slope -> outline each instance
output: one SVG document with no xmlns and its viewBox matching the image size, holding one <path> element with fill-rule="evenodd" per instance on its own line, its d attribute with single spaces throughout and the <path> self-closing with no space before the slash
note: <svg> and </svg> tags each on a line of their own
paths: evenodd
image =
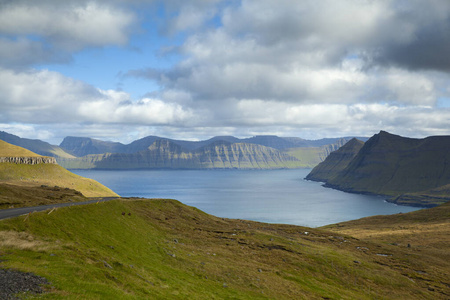
<svg viewBox="0 0 450 300">
<path fill-rule="evenodd" d="M 407 263 L 415 261 L 416 265 L 413 270 L 408 276 L 416 282 L 423 284 L 429 284 L 428 289 L 443 292 L 441 297 L 449 297 L 450 277 L 450 241 L 449 237 L 450 227 L 450 203 L 446 203 L 433 208 L 419 210 L 411 213 L 386 216 L 375 216 L 323 227 L 339 234 L 350 235 L 364 241 L 380 244 L 386 246 L 387 254 L 392 255 L 385 258 L 389 261 L 397 253 L 404 253 L 402 260 Z M 441 278 L 440 284 L 434 285 L 428 278 Z M 404 267 L 404 263 L 397 265 L 401 271 Z M 405 273 L 409 271 L 404 270 Z"/>
<path fill-rule="evenodd" d="M 113 191 L 93 180 L 82 177 L 72 173 L 58 165 L 53 163 L 39 163 L 35 164 L 4 162 L 0 162 L 0 183 L 18 186 L 38 186 L 42 185 L 57 186 L 77 190 L 87 197 L 114 196 L 118 196 Z M 0 158 L 7 157 L 23 157 L 33 159 L 45 158 L 20 147 L 9 144 L 0 140 Z"/>
<path fill-rule="evenodd" d="M 51 284 L 46 288 L 48 293 L 39 297 L 45 299 L 287 299 L 446 299 L 450 294 L 444 277 L 436 277 L 431 273 L 423 276 L 427 281 L 411 280 L 411 276 L 420 265 L 420 253 L 412 255 L 408 260 L 404 260 L 406 253 L 403 249 L 397 249 L 388 259 L 375 253 L 388 253 L 391 247 L 341 236 L 318 229 L 217 218 L 172 200 L 121 199 L 104 203 L 58 209 L 50 214 L 43 212 L 0 222 L 0 252 L 2 256 L 1 266 L 27 272 L 32 272 L 49 280 Z M 360 249 L 377 249 L 372 251 L 364 251 Z"/>
<path fill-rule="evenodd" d="M 349 160 L 354 153 L 350 150 L 350 154 L 335 172 L 327 173 L 322 171 L 334 168 L 338 160 L 333 161 L 331 157 L 310 174 L 307 178 L 326 182 L 326 186 L 350 192 L 377 194 L 391 197 L 390 201 L 400 204 L 415 205 L 429 207 L 441 204 L 449 200 L 448 188 L 443 187 L 450 184 L 450 136 L 438 136 L 421 139 L 415 139 L 402 137 L 382 131 L 368 140 L 353 158 Z"/>
<path fill-rule="evenodd" d="M 125 148 L 125 145 L 115 142 L 111 142 L 103 141 L 95 139 L 82 137 L 73 137 L 69 136 L 64 138 L 60 145 L 61 148 L 75 156 L 84 156 L 90 154 L 97 154 L 119 152 L 124 152 Z"/>
<path fill-rule="evenodd" d="M 0 139 L 10 144 L 22 147 L 40 155 L 56 157 L 72 158 L 73 156 L 57 146 L 55 146 L 37 139 L 31 139 L 21 138 L 3 131 L 0 131 Z"/>
<path fill-rule="evenodd" d="M 357 154 L 362 147 L 364 143 L 356 138 L 353 138 L 344 145 L 337 150 L 331 153 L 327 156 L 325 160 L 312 169 L 312 171 L 307 175 L 306 179 L 309 180 L 325 182 L 336 176 L 346 168 L 351 161 Z"/>
</svg>

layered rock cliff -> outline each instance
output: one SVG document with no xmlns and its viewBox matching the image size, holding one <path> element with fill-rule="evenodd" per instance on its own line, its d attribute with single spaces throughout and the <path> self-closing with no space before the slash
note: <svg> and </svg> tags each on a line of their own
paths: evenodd
<svg viewBox="0 0 450 300">
<path fill-rule="evenodd" d="M 182 169 L 208 169 L 212 168 L 229 169 L 235 168 L 246 169 L 294 168 L 300 167 L 301 161 L 287 154 L 275 149 L 258 145 L 241 143 L 233 143 L 222 141 L 218 141 L 193 151 L 188 150 L 169 140 L 162 139 L 158 139 L 146 150 L 131 154 L 123 153 L 111 153 L 96 155 L 88 155 L 80 158 L 60 160 L 60 164 L 68 168 L 88 169 L 92 168 L 105 169 L 151 169 L 155 168 Z"/>
<path fill-rule="evenodd" d="M 5 163 L 26 164 L 31 165 L 42 164 L 57 164 L 56 158 L 52 157 L 0 157 L 0 163 Z"/>
</svg>

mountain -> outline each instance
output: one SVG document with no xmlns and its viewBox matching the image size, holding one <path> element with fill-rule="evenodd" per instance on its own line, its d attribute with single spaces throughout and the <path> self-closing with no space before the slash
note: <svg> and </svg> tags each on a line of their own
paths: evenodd
<svg viewBox="0 0 450 300">
<path fill-rule="evenodd" d="M 311 147 L 300 147 L 285 149 L 284 152 L 298 159 L 303 162 L 303 167 L 308 168 L 313 168 L 323 161 L 334 151 L 338 149 L 348 142 L 350 138 L 342 138 L 337 140 L 333 139 L 334 143 L 328 144 L 323 145 L 318 147 L 317 146 Z M 330 138 L 326 140 L 331 140 Z"/>
<path fill-rule="evenodd" d="M 450 136 L 437 136 L 420 139 L 406 138 L 382 131 L 368 140 L 344 168 L 345 160 L 335 172 L 326 173 L 319 170 L 331 170 L 337 165 L 335 160 L 325 161 L 313 171 L 307 178 L 326 182 L 327 186 L 350 192 L 375 194 L 393 197 L 389 200 L 401 204 L 406 202 L 423 206 L 433 206 L 440 203 L 446 202 L 448 198 L 436 197 L 422 197 L 422 202 L 401 200 L 402 195 L 407 194 L 412 197 L 415 192 L 423 195 L 436 194 L 436 190 L 450 183 Z"/>
<path fill-rule="evenodd" d="M 94 155 L 89 155 L 79 158 L 58 160 L 60 163 L 67 168 L 88 169 L 92 168 L 103 169 L 158 169 L 162 168 L 171 169 L 209 169 L 213 168 L 226 169 L 238 168 L 243 169 L 295 168 L 301 166 L 301 162 L 297 159 L 287 154 L 275 149 L 254 144 L 236 143 L 232 143 L 224 141 L 217 141 L 192 151 L 184 148 L 171 140 L 163 139 L 158 139 L 149 147 L 145 150 L 134 153 L 109 153 Z"/>
<path fill-rule="evenodd" d="M 59 147 L 50 144 L 37 139 L 31 139 L 21 138 L 15 135 L 13 135 L 3 131 L 0 131 L 0 139 L 10 144 L 18 146 L 29 150 L 35 153 L 45 156 L 60 157 L 69 158 L 73 158 L 74 156 L 68 153 Z"/>
<path fill-rule="evenodd" d="M 337 149 L 350 139 L 348 138 L 329 138 L 317 140 L 307 140 L 294 137 L 256 136 L 251 138 L 241 139 L 231 136 L 217 136 L 207 140 L 199 141 L 173 140 L 156 136 L 148 136 L 127 144 L 116 142 L 106 141 L 85 137 L 67 136 L 58 147 L 39 140 L 24 139 L 1 131 L 0 138 L 42 155 L 55 157 L 61 166 L 71 169 L 104 168 L 108 169 L 143 168 L 245 168 L 312 168 L 322 161 L 333 151 Z M 160 143 L 161 139 L 171 143 L 164 146 Z M 163 153 L 157 154 L 156 148 L 164 148 Z M 220 158 L 222 151 L 226 158 Z M 222 149 L 216 147 L 221 144 Z M 227 156 L 229 152 L 232 156 Z M 164 158 L 166 154 L 170 156 Z"/>
<path fill-rule="evenodd" d="M 11 186 L 15 186 L 17 190 L 30 187 L 49 186 L 58 186 L 65 189 L 73 189 L 78 191 L 87 197 L 96 197 L 117 196 L 117 194 L 94 180 L 85 178 L 72 173 L 57 164 L 54 157 L 47 157 L 39 155 L 28 150 L 5 142 L 0 139 L 0 204 L 9 203 L 4 194 L 6 190 L 11 191 Z M 5 184 L 10 186 L 6 188 Z"/>
<path fill-rule="evenodd" d="M 365 143 L 355 138 L 353 138 L 344 145 L 335 151 L 330 153 L 323 162 L 320 163 L 315 167 L 312 170 L 306 177 L 307 180 L 320 181 L 325 182 L 336 176 L 346 168 L 351 161 L 357 154 L 364 144 Z"/>
<path fill-rule="evenodd" d="M 123 152 L 125 149 L 125 145 L 117 142 L 110 142 L 84 137 L 74 137 L 71 136 L 64 138 L 59 147 L 72 154 L 75 156 L 84 156 L 90 154 L 112 153 L 117 152 Z"/>
<path fill-rule="evenodd" d="M 352 138 L 329 138 L 317 140 L 306 140 L 294 137 L 282 137 L 265 135 L 267 136 L 257 136 L 250 138 L 241 139 L 231 136 L 217 136 L 207 140 L 199 141 L 178 140 L 155 136 L 148 136 L 132 142 L 126 145 L 120 143 L 100 140 L 84 137 L 66 137 L 62 142 L 59 147 L 63 149 L 67 152 L 79 157 L 91 154 L 114 153 L 134 153 L 145 150 L 153 144 L 157 140 L 163 139 L 168 140 L 182 147 L 187 150 L 196 150 L 216 142 L 243 143 L 260 145 L 280 150 L 285 150 L 291 148 L 323 147 L 323 146 L 339 144 L 343 140 L 349 141 Z M 367 140 L 365 137 L 360 139 Z"/>
</svg>

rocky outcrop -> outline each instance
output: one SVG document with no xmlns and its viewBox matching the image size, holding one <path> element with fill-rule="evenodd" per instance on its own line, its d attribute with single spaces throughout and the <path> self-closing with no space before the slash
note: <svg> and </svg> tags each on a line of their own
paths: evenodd
<svg viewBox="0 0 450 300">
<path fill-rule="evenodd" d="M 42 164 L 57 164 L 56 158 L 52 157 L 0 157 L 0 163 L 5 163 L 26 164 L 31 165 Z"/>
</svg>

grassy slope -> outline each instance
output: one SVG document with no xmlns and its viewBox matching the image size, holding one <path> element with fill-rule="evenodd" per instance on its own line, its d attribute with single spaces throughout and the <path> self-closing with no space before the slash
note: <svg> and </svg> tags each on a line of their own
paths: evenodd
<svg viewBox="0 0 450 300">
<path fill-rule="evenodd" d="M 117 194 L 94 180 L 82 177 L 72 173 L 58 165 L 52 164 L 41 164 L 33 165 L 6 163 L 0 163 L 0 183 L 6 183 L 21 186 L 37 186 L 41 185 L 56 186 L 78 190 L 86 197 L 98 197 L 117 196 Z"/>
<path fill-rule="evenodd" d="M 39 155 L 24 148 L 16 146 L 0 140 L 0 157 L 39 157 L 42 155 Z"/>
<path fill-rule="evenodd" d="M 330 179 L 328 183 L 339 188 L 356 192 L 366 192 L 394 196 L 406 193 L 425 191 L 434 188 L 449 184 L 450 176 L 450 171 L 445 162 L 450 160 L 450 137 L 431 137 L 424 139 L 414 139 L 401 137 L 384 132 L 380 132 L 365 143 L 359 152 L 340 176 Z"/>
<path fill-rule="evenodd" d="M 422 270 L 420 253 L 410 253 L 408 249 L 398 249 L 392 252 L 390 246 L 376 244 L 315 229 L 284 225 L 273 225 L 247 221 L 216 218 L 173 200 L 122 199 L 104 203 L 58 209 L 50 214 L 43 212 L 0 222 L 0 253 L 3 266 L 36 273 L 51 281 L 50 293 L 43 295 L 43 299 L 218 299 L 371 299 L 446 299 L 450 294 L 440 282 L 444 279 L 422 275 L 431 281 L 416 280 L 417 274 L 414 269 Z M 392 253 L 393 257 L 381 257 L 375 253 Z"/>
<path fill-rule="evenodd" d="M 400 214 L 388 216 L 375 216 L 328 226 L 324 228 L 340 234 L 350 235 L 365 241 L 379 244 L 389 248 L 389 253 L 402 253 L 402 262 L 414 262 L 415 265 L 413 269 L 415 270 L 410 277 L 418 283 L 428 283 L 429 289 L 441 292 L 446 292 L 447 300 L 450 296 L 450 241 L 449 237 L 450 227 L 450 203 L 446 203 L 437 207 L 417 211 L 405 214 Z M 403 263 L 397 267 L 403 268 Z"/>
<path fill-rule="evenodd" d="M 87 197 L 96 197 L 119 196 L 108 188 L 91 179 L 84 178 L 70 172 L 58 165 L 54 164 L 37 164 L 33 165 L 8 163 L 0 163 L 0 184 L 6 184 L 18 186 L 25 186 L 29 187 L 42 185 L 57 186 L 77 190 Z M 16 146 L 0 140 L 0 157 L 39 157 L 41 156 L 24 148 Z M 15 195 L 10 189 L 4 186 L 0 191 L 0 205 L 15 205 L 22 206 L 34 203 L 26 200 L 24 195 L 32 192 L 21 190 L 22 196 L 15 198 L 20 198 L 23 200 L 11 199 L 11 195 Z M 64 196 L 61 200 L 65 200 Z"/>
<path fill-rule="evenodd" d="M 324 160 L 327 155 L 326 151 L 320 147 L 303 147 L 301 148 L 294 148 L 286 149 L 284 152 L 296 158 L 300 161 L 300 166 L 304 168 L 312 168 Z"/>
<path fill-rule="evenodd" d="M 87 199 L 79 192 L 73 189 L 56 187 L 42 186 L 20 186 L 0 183 L 0 209 L 23 207 L 27 207 L 52 204 L 56 203 L 86 201 Z"/>
<path fill-rule="evenodd" d="M 29 139 L 23 138 L 1 131 L 0 132 L 0 138 L 1 140 L 14 145 L 28 149 L 33 152 L 48 156 L 52 156 L 70 158 L 74 158 L 74 156 L 66 152 L 58 146 L 51 145 L 48 143 L 38 140 Z"/>
</svg>

